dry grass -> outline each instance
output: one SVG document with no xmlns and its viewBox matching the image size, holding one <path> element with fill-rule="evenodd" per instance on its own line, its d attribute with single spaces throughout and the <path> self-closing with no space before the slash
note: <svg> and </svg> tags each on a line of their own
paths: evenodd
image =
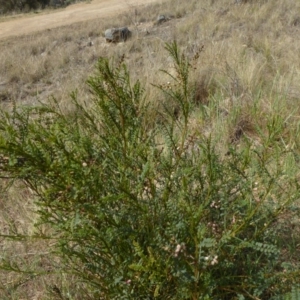
<svg viewBox="0 0 300 300">
<path fill-rule="evenodd" d="M 184 53 L 192 60 L 193 68 L 191 75 L 197 104 L 192 121 L 193 135 L 198 134 L 212 135 L 219 145 L 220 153 L 227 153 L 228 144 L 239 144 L 244 134 L 258 145 L 267 131 L 266 117 L 280 114 L 286 127 L 283 138 L 287 148 L 292 149 L 299 154 L 300 146 L 294 137 L 299 135 L 300 63 L 300 2 L 293 0 L 254 1 L 239 5 L 234 5 L 232 0 L 204 1 L 193 0 L 187 3 L 177 0 L 170 0 L 166 2 L 142 8 L 128 7 L 128 12 L 113 20 L 96 20 L 46 31 L 27 36 L 0 41 L 0 101 L 2 106 L 10 109 L 15 102 L 29 105 L 47 101 L 52 95 L 68 109 L 70 101 L 69 93 L 77 88 L 79 98 L 86 101 L 90 97 L 84 82 L 92 72 L 99 57 L 113 57 L 116 61 L 124 57 L 134 80 L 139 78 L 146 87 L 146 91 L 154 107 L 159 107 L 162 100 L 157 90 L 153 89 L 150 84 L 167 84 L 168 80 L 158 69 L 165 69 L 172 73 L 171 61 L 164 49 L 164 43 L 176 39 Z M 0 299 L 81 299 L 81 293 L 70 293 L 79 287 L 60 275 L 54 275 L 60 268 L 51 253 L 47 253 L 49 240 L 10 243 L 2 239 L 0 245 L 2 255 L 18 262 L 26 269 L 36 267 L 45 274 L 36 278 L 32 273 L 1 273 Z M 33 225 L 35 216 L 32 196 L 29 191 L 24 190 L 21 199 L 12 192 L 20 187 L 14 187 L 10 193 L 1 193 L 0 200 L 1 209 L 0 220 L 2 234 L 13 234 L 15 229 L 29 235 L 34 231 Z M 104 29 L 113 26 L 127 26 L 134 31 L 133 37 L 125 43 L 115 44 L 107 44 L 103 36 Z M 159 26 L 153 24 L 159 14 L 166 14 L 171 20 Z"/>
</svg>

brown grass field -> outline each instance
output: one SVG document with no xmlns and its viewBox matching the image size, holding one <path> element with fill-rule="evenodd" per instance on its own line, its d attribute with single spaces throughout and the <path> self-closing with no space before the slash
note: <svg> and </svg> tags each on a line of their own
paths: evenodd
<svg viewBox="0 0 300 300">
<path fill-rule="evenodd" d="M 164 69 L 172 73 L 170 58 L 164 48 L 165 43 L 176 39 L 181 49 L 191 61 L 192 67 L 191 79 L 196 87 L 195 101 L 201 104 L 209 118 L 204 123 L 197 110 L 190 121 L 195 132 L 201 131 L 213 136 L 219 146 L 220 155 L 225 154 L 228 143 L 239 143 L 241 135 L 247 135 L 257 146 L 261 138 L 255 128 L 264 128 L 267 132 L 266 117 L 278 111 L 285 121 L 285 131 L 284 142 L 287 150 L 292 149 L 300 155 L 299 133 L 300 117 L 300 2 L 296 0 L 251 1 L 238 5 L 232 0 L 192 0 L 186 1 L 167 0 L 142 6 L 124 0 L 122 12 L 110 13 L 105 17 L 99 17 L 61 26 L 55 28 L 44 26 L 37 31 L 23 30 L 22 35 L 1 37 L 1 26 L 12 19 L 6 17 L 0 18 L 0 105 L 9 111 L 17 103 L 23 105 L 32 105 L 47 101 L 54 96 L 68 112 L 70 101 L 70 93 L 76 89 L 80 100 L 89 101 L 90 94 L 84 81 L 93 73 L 98 57 L 108 57 L 118 61 L 124 59 L 130 70 L 133 80 L 140 79 L 154 108 L 161 106 L 161 97 L 157 90 L 152 88 L 152 84 L 168 85 L 168 81 L 159 70 Z M 0 272 L 0 299 L 32 300 L 53 299 L 82 299 L 82 294 L 88 299 L 83 286 L 72 285 L 72 276 L 67 274 L 61 275 L 59 262 L 53 258 L 49 245 L 56 242 L 51 240 L 10 241 L 4 237 L 15 233 L 29 235 L 35 232 L 34 200 L 31 191 L 15 185 L 8 190 L 4 189 L 6 181 L 1 178 L 0 185 L 0 256 L 10 259 L 11 265 Z M 104 36 L 105 28 L 127 26 L 133 31 L 133 37 L 124 43 L 114 44 L 106 43 Z M 156 17 L 161 14 L 168 16 L 170 20 L 160 25 L 155 25 Z M 300 172 L 291 162 L 291 171 L 297 179 Z M 299 233 L 299 222 L 292 221 L 294 230 Z M 39 15 L 40 20 L 51 16 L 51 12 Z M 300 244 L 295 247 L 295 257 L 299 256 Z M 39 270 L 35 277 L 30 270 Z M 78 8 L 94 4 L 80 4 Z M 16 266 L 24 266 L 21 273 Z M 19 20 L 27 20 L 26 15 Z M 10 270 L 15 266 L 15 273 Z M 14 22 L 20 19 L 13 17 Z"/>
</svg>

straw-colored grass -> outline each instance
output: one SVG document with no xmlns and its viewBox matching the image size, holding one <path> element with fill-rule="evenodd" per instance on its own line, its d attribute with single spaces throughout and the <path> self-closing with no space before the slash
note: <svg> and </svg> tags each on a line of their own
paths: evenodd
<svg viewBox="0 0 300 300">
<path fill-rule="evenodd" d="M 263 136 L 268 134 L 267 117 L 280 114 L 285 124 L 285 134 L 282 138 L 288 149 L 292 149 L 299 154 L 299 142 L 294 138 L 299 135 L 300 113 L 299 109 L 300 91 L 300 2 L 296 0 L 251 1 L 245 4 L 235 5 L 233 0 L 193 0 L 189 1 L 169 0 L 162 3 L 140 8 L 128 6 L 128 11 L 115 19 L 100 19 L 49 30 L 22 37 L 15 37 L 0 41 L 0 104 L 7 109 L 12 109 L 15 103 L 26 105 L 36 104 L 40 101 L 45 102 L 53 96 L 69 111 L 70 91 L 77 90 L 79 100 L 88 101 L 90 95 L 85 83 L 99 57 L 110 57 L 115 60 L 123 59 L 129 67 L 133 80 L 139 79 L 143 84 L 154 108 L 160 107 L 162 100 L 158 90 L 153 88 L 151 84 L 168 84 L 168 80 L 159 70 L 164 69 L 172 73 L 171 61 L 164 49 L 165 42 L 176 40 L 186 55 L 190 58 L 193 70 L 190 76 L 195 88 L 195 101 L 199 106 L 190 122 L 195 134 L 211 135 L 218 145 L 221 154 L 225 155 L 230 144 L 238 145 L 243 135 L 247 136 L 258 146 Z M 11 258 L 11 262 L 21 262 L 24 268 L 24 273 L 0 272 L 0 299 L 81 299 L 83 288 L 72 284 L 72 278 L 59 276 L 59 261 L 53 260 L 52 254 L 48 252 L 48 245 L 54 242 L 47 240 L 10 242 L 1 237 L 0 243 L 1 257 Z M 21 194 L 13 192 L 22 188 L 14 186 L 9 192 L 0 191 L 0 229 L 2 235 L 12 235 L 16 230 L 25 234 L 34 232 L 34 196 L 25 188 Z M 114 26 L 128 26 L 133 32 L 133 37 L 125 43 L 115 44 L 106 43 L 103 34 L 105 29 Z M 160 13 L 170 17 L 169 21 L 159 25 L 153 24 Z M 43 274 L 36 277 L 27 272 L 35 268 Z M 293 169 L 295 177 L 299 176 L 298 171 Z M 4 188 L 5 182 L 0 186 Z"/>
</svg>

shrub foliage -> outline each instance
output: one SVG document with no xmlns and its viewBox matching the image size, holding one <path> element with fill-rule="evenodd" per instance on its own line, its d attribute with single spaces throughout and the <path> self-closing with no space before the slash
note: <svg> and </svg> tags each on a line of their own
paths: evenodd
<svg viewBox="0 0 300 300">
<path fill-rule="evenodd" d="M 122 63 L 113 63 L 104 58 L 99 59 L 96 74 L 87 81 L 91 93 L 90 102 L 82 104 L 77 98 L 76 93 L 72 93 L 73 111 L 64 114 L 56 101 L 36 107 L 16 107 L 13 112 L 1 111 L 0 128 L 1 173 L 13 179 L 22 181 L 35 193 L 39 223 L 50 226 L 57 241 L 56 247 L 58 255 L 63 259 L 65 271 L 75 273 L 81 281 L 85 281 L 95 299 L 272 299 L 296 289 L 295 285 L 299 274 L 298 267 L 285 261 L 286 250 L 280 241 L 282 237 L 279 226 L 282 215 L 294 207 L 298 196 L 298 183 L 292 176 L 288 176 L 280 159 L 282 153 L 278 144 L 279 130 L 272 130 L 271 126 L 264 143 L 259 149 L 246 139 L 242 148 L 229 147 L 227 155 L 220 155 L 214 144 L 213 139 L 202 134 L 192 135 L 189 126 L 190 115 L 195 110 L 189 80 L 189 63 L 184 55 L 180 54 L 176 43 L 166 44 L 166 49 L 173 58 L 177 76 L 171 76 L 174 83 L 171 89 L 160 88 L 168 101 L 181 109 L 179 116 L 168 110 L 159 113 L 162 121 L 155 123 L 140 82 L 131 83 L 128 68 Z"/>
</svg>

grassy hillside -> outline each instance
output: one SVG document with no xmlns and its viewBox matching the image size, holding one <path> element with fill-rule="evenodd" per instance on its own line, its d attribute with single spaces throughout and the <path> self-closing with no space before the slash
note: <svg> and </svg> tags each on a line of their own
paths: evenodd
<svg viewBox="0 0 300 300">
<path fill-rule="evenodd" d="M 300 26 L 300 3 L 295 0 L 250 1 L 235 5 L 233 0 L 167 1 L 145 7 L 129 7 L 127 12 L 114 18 L 101 19 L 0 41 L 0 102 L 1 106 L 0 137 L 0 206 L 1 250 L 0 299 L 280 299 L 296 298 L 299 279 L 299 158 L 300 152 L 299 135 L 300 63 L 299 48 Z M 106 43 L 103 34 L 106 28 L 128 26 L 133 32 L 133 37 L 124 43 L 114 44 Z M 111 246 L 113 255 L 100 255 L 102 248 L 93 240 L 95 236 L 106 239 L 109 245 L 121 245 L 120 251 Z M 159 26 L 155 20 L 161 13 L 170 18 Z M 93 264 L 100 256 L 105 263 L 98 269 Z M 110 230 L 94 231 L 96 224 L 103 224 Z M 59 139 L 68 141 L 66 148 L 71 154 L 65 153 Z M 105 219 L 92 214 L 100 207 Z M 112 119 L 119 117 L 126 126 L 120 126 Z M 107 99 L 115 99 L 114 106 L 106 103 Z M 43 107 L 28 113 L 28 108 Z M 126 243 L 127 239 L 132 241 L 132 249 Z M 129 256 L 127 266 L 121 263 Z M 98 275 L 107 273 L 107 280 Z M 105 200 L 96 204 L 97 197 Z M 118 99 L 126 102 L 117 105 Z M 128 228 L 135 229 L 128 235 Z M 91 206 L 84 206 L 86 200 Z"/>
</svg>

